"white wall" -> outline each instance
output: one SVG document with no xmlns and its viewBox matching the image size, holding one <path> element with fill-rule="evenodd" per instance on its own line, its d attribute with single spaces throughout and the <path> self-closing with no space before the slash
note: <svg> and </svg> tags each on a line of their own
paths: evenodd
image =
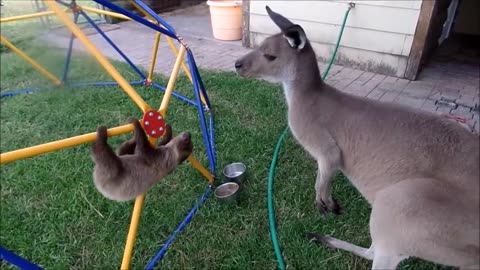
<svg viewBox="0 0 480 270">
<path fill-rule="evenodd" d="M 350 12 L 337 56 L 337 63 L 366 70 L 402 77 L 405 71 L 421 7 L 421 0 L 387 1 L 361 1 L 352 1 L 357 5 Z M 252 46 L 256 46 L 266 37 L 280 31 L 267 15 L 265 6 L 269 5 L 273 10 L 283 15 L 304 28 L 319 58 L 323 60 L 329 59 L 335 45 L 346 10 L 350 1 L 340 0 L 306 1 L 264 1 L 250 0 L 250 38 Z"/>
</svg>

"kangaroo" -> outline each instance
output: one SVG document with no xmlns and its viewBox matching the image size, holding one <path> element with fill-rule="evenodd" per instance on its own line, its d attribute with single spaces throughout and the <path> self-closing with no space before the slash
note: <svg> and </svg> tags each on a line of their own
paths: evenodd
<svg viewBox="0 0 480 270">
<path fill-rule="evenodd" d="M 193 146 L 190 133 L 184 132 L 172 139 L 172 130 L 170 125 L 166 125 L 166 130 L 164 135 L 157 147 L 151 146 L 143 129 L 136 118 L 131 117 L 127 120 L 134 125 L 134 137 L 120 145 L 116 155 L 107 142 L 107 128 L 104 126 L 98 126 L 96 140 L 91 148 L 91 157 L 95 164 L 93 175 L 93 181 L 98 191 L 107 198 L 116 201 L 128 201 L 133 199 L 145 192 L 156 183 L 175 170 L 182 162 L 186 160 L 193 150 Z"/>
<path fill-rule="evenodd" d="M 403 106 L 371 100 L 341 92 L 322 80 L 314 51 L 302 27 L 266 7 L 268 15 L 282 31 L 267 38 L 258 47 L 235 62 L 236 71 L 240 76 L 265 79 L 277 83 L 282 83 L 288 107 L 288 123 L 295 140 L 317 161 L 318 169 L 315 186 L 316 197 L 315 202 L 321 213 L 333 212 L 338 213 L 339 207 L 331 194 L 331 181 L 336 170 L 341 170 L 372 207 L 369 226 L 372 243 L 368 249 L 331 237 L 308 232 L 304 235 L 309 239 L 335 249 L 345 250 L 372 261 L 372 269 L 395 269 L 402 260 L 413 256 L 436 263 L 468 269 L 479 269 L 479 175 L 479 137 L 452 121 L 430 113 L 414 110 Z"/>
</svg>

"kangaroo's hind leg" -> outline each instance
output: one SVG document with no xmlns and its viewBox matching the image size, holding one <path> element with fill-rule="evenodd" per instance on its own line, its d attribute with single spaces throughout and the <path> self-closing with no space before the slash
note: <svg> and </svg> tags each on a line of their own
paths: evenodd
<svg viewBox="0 0 480 270">
<path fill-rule="evenodd" d="M 373 260 L 374 253 L 373 252 L 373 247 L 370 247 L 369 249 L 358 246 L 345 241 L 328 236 L 321 235 L 309 232 L 306 232 L 304 235 L 309 241 L 320 244 L 332 249 L 339 249 L 350 252 L 356 255 L 364 258 L 369 260 Z"/>
<path fill-rule="evenodd" d="M 456 188 L 435 179 L 425 178 L 413 178 L 403 180 L 376 193 L 370 218 L 370 231 L 372 242 L 375 247 L 374 266 L 380 269 L 399 263 L 398 259 L 411 256 L 444 265 L 457 266 L 478 264 L 479 232 L 478 206 L 471 206 L 471 200 L 467 197 L 458 196 Z"/>
<path fill-rule="evenodd" d="M 107 129 L 104 125 L 97 128 L 97 134 L 96 139 L 91 149 L 91 156 L 96 165 L 102 168 L 103 170 L 108 171 L 113 175 L 120 173 L 122 169 L 122 164 L 120 159 L 113 150 L 107 142 L 108 137 L 107 134 Z"/>
</svg>

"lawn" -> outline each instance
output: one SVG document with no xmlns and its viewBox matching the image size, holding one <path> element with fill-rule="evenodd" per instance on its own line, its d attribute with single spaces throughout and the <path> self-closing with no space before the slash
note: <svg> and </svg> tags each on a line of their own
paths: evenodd
<svg viewBox="0 0 480 270">
<path fill-rule="evenodd" d="M 218 170 L 229 162 L 242 161 L 248 166 L 249 176 L 245 184 L 243 197 L 239 204 L 222 204 L 212 197 L 202 206 L 192 222 L 170 247 L 159 268 L 166 269 L 276 269 L 276 263 L 269 235 L 266 202 L 268 169 L 276 142 L 286 124 L 286 108 L 282 92 L 278 86 L 259 81 L 243 79 L 232 73 L 221 73 L 201 70 L 202 76 L 211 100 L 215 116 Z M 119 267 L 129 224 L 133 202 L 119 203 L 106 200 L 95 189 L 91 176 L 93 165 L 89 156 L 89 144 L 1 165 L 1 183 L 0 244 L 49 269 L 113 269 Z M 306 230 L 330 235 L 364 246 L 370 245 L 368 229 L 369 206 L 354 189 L 345 178 L 339 175 L 332 186 L 334 194 L 343 208 L 343 215 L 322 217 L 314 207 L 315 164 L 289 134 L 283 145 L 275 178 L 275 202 L 278 236 L 288 269 L 368 269 L 370 262 L 344 252 L 331 250 L 309 243 L 302 236 Z M 21 95 L 1 99 L 1 134 L 0 151 L 4 152 L 94 131 L 98 125 L 116 126 L 124 124 L 129 116 L 141 117 L 140 111 L 119 87 L 54 88 L 36 72 L 15 55 L 5 52 L 1 56 L 1 92 L 36 85 L 45 86 L 46 90 L 30 95 Z M 185 164 L 147 193 L 132 260 L 132 269 L 142 269 L 149 262 L 172 231 L 183 219 L 187 212 L 207 187 L 206 181 L 189 164 Z M 167 117 L 176 133 L 187 130 L 193 133 L 196 155 L 203 164 L 207 164 L 196 109 L 172 98 Z M 88 56 L 76 54 L 70 73 L 71 80 L 109 81 L 109 76 Z M 60 75 L 64 54 L 63 50 L 34 46 L 26 52 L 56 73 Z M 161 93 L 154 88 L 136 87 L 138 91 L 153 108 L 160 104 Z M 402 269 L 441 269 L 440 266 L 409 260 L 402 264 Z M 176 86 L 176 91 L 193 97 L 188 81 L 182 75 Z M 135 74 L 123 63 L 113 62 L 126 79 L 136 79 Z M 116 146 L 131 135 L 110 138 L 109 142 Z M 156 80 L 165 85 L 166 79 L 157 75 Z"/>
</svg>

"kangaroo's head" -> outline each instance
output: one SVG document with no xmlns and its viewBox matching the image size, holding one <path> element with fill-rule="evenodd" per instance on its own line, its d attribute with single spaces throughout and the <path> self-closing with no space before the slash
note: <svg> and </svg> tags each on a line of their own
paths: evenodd
<svg viewBox="0 0 480 270">
<path fill-rule="evenodd" d="M 265 39 L 258 48 L 239 59 L 235 63 L 235 67 L 238 74 L 244 77 L 251 77 L 260 78 L 276 82 L 281 82 L 290 81 L 296 79 L 299 71 L 304 65 L 309 63 L 311 58 L 315 59 L 314 53 L 303 29 L 300 25 L 295 24 L 283 16 L 274 12 L 266 5 L 267 13 L 274 23 L 280 28 L 281 32 Z"/>
</svg>

